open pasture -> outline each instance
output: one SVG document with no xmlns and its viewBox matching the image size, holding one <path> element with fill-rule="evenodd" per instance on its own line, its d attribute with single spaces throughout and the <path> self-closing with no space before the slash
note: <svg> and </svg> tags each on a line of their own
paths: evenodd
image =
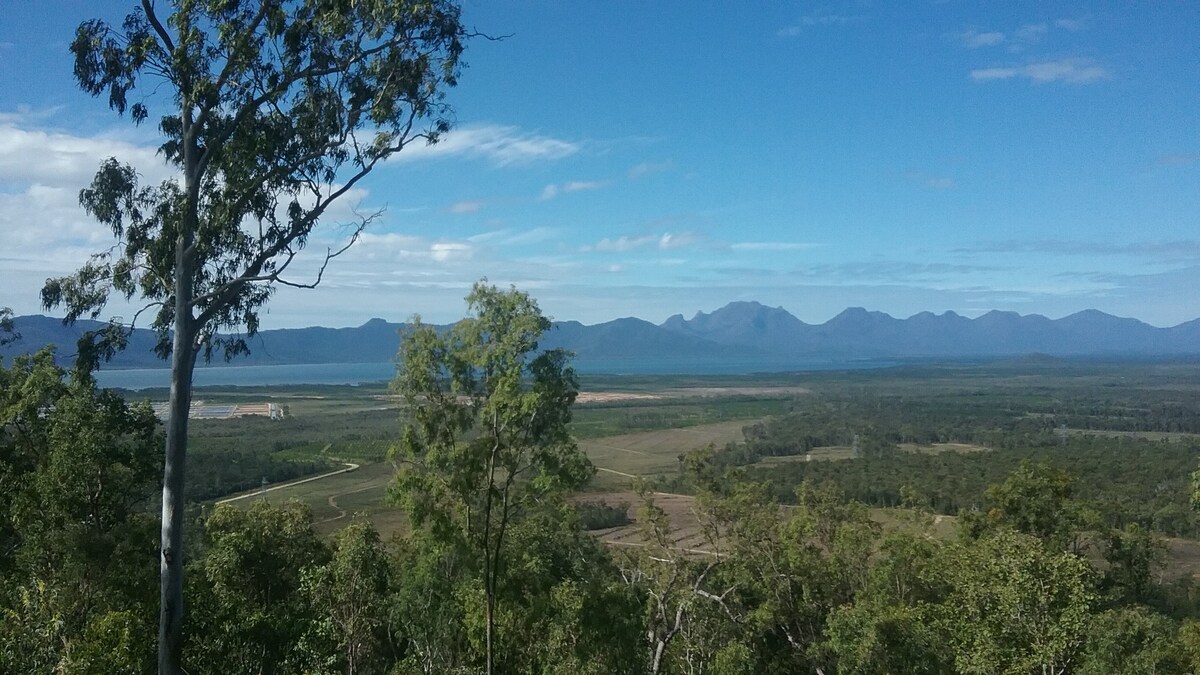
<svg viewBox="0 0 1200 675">
<path fill-rule="evenodd" d="M 977 444 L 963 443 L 935 443 L 929 444 L 901 443 L 896 446 L 899 451 L 920 454 L 938 454 L 946 452 L 966 453 L 985 452 L 989 451 L 989 448 Z"/>
<path fill-rule="evenodd" d="M 385 462 L 364 465 L 354 470 L 305 482 L 301 482 L 260 494 L 253 494 L 234 503 L 242 508 L 259 499 L 280 505 L 294 499 L 304 503 L 311 509 L 317 530 L 324 534 L 331 534 L 347 524 L 354 515 L 362 512 L 386 539 L 403 526 L 404 519 L 399 510 L 384 503 L 386 491 L 394 473 L 392 464 Z"/>
<path fill-rule="evenodd" d="M 599 471 L 593 483 L 602 486 L 628 485 L 628 481 L 635 476 L 651 476 L 674 473 L 678 468 L 680 454 L 712 444 L 719 447 L 728 443 L 742 440 L 742 428 L 750 422 L 744 419 L 724 422 L 580 440 L 579 445 Z"/>
</svg>

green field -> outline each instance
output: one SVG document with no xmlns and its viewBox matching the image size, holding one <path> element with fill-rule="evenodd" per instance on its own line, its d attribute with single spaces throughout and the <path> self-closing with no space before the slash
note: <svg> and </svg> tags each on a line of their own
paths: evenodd
<svg viewBox="0 0 1200 675">
<path fill-rule="evenodd" d="M 574 411 L 573 434 L 598 471 L 586 491 L 590 497 L 627 496 L 633 477 L 644 477 L 663 492 L 686 493 L 692 489 L 679 471 L 682 453 L 713 446 L 717 462 L 744 469 L 755 479 L 768 481 L 785 502 L 799 481 L 834 482 L 851 498 L 866 502 L 881 523 L 909 520 L 892 514 L 902 486 L 911 485 L 929 500 L 943 530 L 951 526 L 958 509 L 983 503 L 986 486 L 999 482 L 1023 460 L 1049 462 L 1076 476 L 1075 493 L 1113 528 L 1132 522 L 1166 535 L 1174 571 L 1200 571 L 1200 548 L 1192 539 L 1200 529 L 1188 503 L 1188 475 L 1200 462 L 1200 367 L 1189 363 L 1069 362 L 1030 364 L 1000 362 L 989 364 L 908 364 L 891 369 L 734 377 L 595 377 L 586 379 Z M 403 410 L 384 385 L 369 387 L 308 387 L 205 390 L 197 395 L 213 403 L 274 402 L 286 407 L 286 419 L 251 418 L 195 421 L 196 485 L 208 486 L 204 500 L 260 485 L 265 473 L 277 485 L 353 462 L 362 466 L 355 471 L 272 491 L 260 497 L 275 502 L 298 498 L 310 506 L 320 532 L 332 533 L 361 511 L 385 534 L 403 528 L 404 517 L 383 502 L 393 471 L 385 457 L 402 429 Z"/>
<path fill-rule="evenodd" d="M 385 495 L 394 470 L 386 458 L 401 429 L 403 410 L 383 386 L 371 387 L 300 387 L 278 392 L 237 388 L 202 391 L 203 399 L 216 403 L 247 401 L 271 402 L 286 406 L 288 416 L 282 420 L 251 418 L 192 421 L 198 456 L 213 453 L 263 456 L 278 463 L 308 462 L 314 474 L 336 469 L 345 461 L 362 465 L 357 470 L 258 494 L 262 479 L 252 473 L 241 484 L 252 496 L 233 502 L 241 506 L 259 498 L 275 503 L 297 499 L 309 505 L 319 531 L 333 533 L 357 513 L 365 514 L 384 535 L 403 527 L 404 520 L 398 510 L 385 504 Z M 677 473 L 680 454 L 710 445 L 718 446 L 742 440 L 742 426 L 770 415 L 787 413 L 795 397 L 807 393 L 790 381 L 757 386 L 753 381 L 686 379 L 681 381 L 657 378 L 624 387 L 607 387 L 615 381 L 603 378 L 580 398 L 590 402 L 576 404 L 572 429 L 581 447 L 598 469 L 589 490 L 627 489 L 633 476 L 655 477 Z M 268 480 L 269 486 L 294 482 L 298 477 L 289 475 L 279 480 Z M 205 466 L 201 465 L 195 482 L 205 485 Z"/>
<path fill-rule="evenodd" d="M 738 420 L 680 428 L 643 432 L 582 440 L 578 443 L 598 470 L 593 482 L 600 487 L 619 485 L 627 487 L 632 476 L 653 476 L 661 474 L 672 474 L 678 470 L 680 454 L 710 445 L 720 446 L 743 439 L 742 429 L 748 421 Z"/>
<path fill-rule="evenodd" d="M 246 497 L 230 503 L 243 507 L 257 500 L 264 500 L 276 504 L 295 499 L 305 503 L 313 513 L 314 522 L 319 531 L 329 534 L 348 524 L 354 515 L 363 514 L 386 536 L 403 526 L 404 518 L 397 509 L 387 506 L 384 498 L 394 472 L 393 466 L 385 461 L 363 465 L 351 471 L 291 486 L 260 493 L 252 492 Z"/>
</svg>

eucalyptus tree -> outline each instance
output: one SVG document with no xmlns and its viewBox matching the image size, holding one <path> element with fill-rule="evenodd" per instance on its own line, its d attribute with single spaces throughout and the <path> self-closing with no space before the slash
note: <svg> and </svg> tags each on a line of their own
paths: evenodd
<svg viewBox="0 0 1200 675">
<path fill-rule="evenodd" d="M 193 370 L 197 357 L 223 351 L 227 358 L 247 350 L 242 337 L 222 337 L 220 331 L 254 335 L 259 325 L 258 312 L 280 285 L 315 287 L 330 260 L 352 245 L 372 217 L 355 218 L 342 242 L 328 248 L 308 277 L 297 279 L 292 266 L 320 221 L 382 161 L 414 142 L 433 142 L 450 127 L 445 89 L 456 84 L 466 32 L 452 0 L 174 0 L 163 10 L 152 0 L 142 0 L 119 26 L 95 19 L 79 25 L 72 47 L 77 84 L 92 96 L 106 96 L 111 109 L 141 124 L 156 113 L 162 141 L 158 151 L 174 175 L 159 184 L 144 184 L 136 169 L 109 158 L 79 197 L 84 209 L 113 232 L 117 244 L 95 255 L 72 276 L 47 280 L 41 296 L 46 308 L 65 306 L 68 322 L 85 315 L 98 319 L 113 293 L 147 302 L 158 337 L 157 353 L 171 359 L 171 387 L 163 489 L 161 559 L 160 672 L 181 670 L 183 471 Z M 108 354 L 120 344 L 120 331 L 111 330 L 95 353 Z"/>
<path fill-rule="evenodd" d="M 0 346 L 4 346 L 19 339 L 20 335 L 15 332 L 12 309 L 7 307 L 0 307 Z"/>
<path fill-rule="evenodd" d="M 572 439 L 567 429 L 578 386 L 566 352 L 559 350 L 538 351 L 538 341 L 551 326 L 529 294 L 477 283 L 466 299 L 473 314 L 442 333 L 416 319 L 400 350 L 400 370 L 394 385 L 411 411 L 397 455 L 399 470 L 393 495 L 407 508 L 416 528 L 427 528 L 450 542 L 458 542 L 482 558 L 486 673 L 496 671 L 497 599 L 504 574 L 506 540 L 514 524 L 538 507 L 587 482 L 594 469 Z"/>
</svg>

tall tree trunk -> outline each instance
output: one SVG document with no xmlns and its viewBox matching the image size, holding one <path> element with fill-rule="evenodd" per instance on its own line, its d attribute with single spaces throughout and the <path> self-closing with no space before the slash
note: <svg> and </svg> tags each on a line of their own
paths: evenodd
<svg viewBox="0 0 1200 675">
<path fill-rule="evenodd" d="M 161 520 L 160 607 L 158 666 L 160 675 L 178 675 L 182 673 L 183 557 L 184 476 L 188 435 L 188 419 L 192 395 L 192 379 L 196 356 L 195 340 L 196 331 L 190 305 L 192 298 L 192 274 L 186 250 L 191 237 L 183 237 L 177 242 L 176 263 L 174 332 L 172 351 L 171 379 L 165 451 Z"/>
<path fill-rule="evenodd" d="M 180 112 L 184 201 L 174 253 L 174 312 L 170 396 L 165 451 L 161 523 L 160 594 L 160 613 L 158 661 L 160 675 L 182 675 L 183 615 L 183 533 L 185 466 L 188 441 L 188 421 L 192 396 L 193 371 L 197 354 L 196 339 L 201 326 L 196 325 L 192 304 L 194 297 L 193 247 L 199 219 L 200 157 L 193 114 L 194 99 L 187 77 L 180 85 L 183 100 Z M 181 27 L 181 35 L 191 28 L 186 25 Z"/>
<path fill-rule="evenodd" d="M 189 411 L 192 395 L 191 386 L 195 353 L 190 335 L 191 331 L 180 327 L 180 316 L 177 315 L 173 350 L 169 410 L 167 425 L 163 485 L 161 527 L 159 658 L 159 673 L 165 675 L 175 675 L 181 672 L 183 597 L 183 556 L 184 474 L 186 455 Z"/>
<path fill-rule="evenodd" d="M 182 673 L 182 651 L 184 647 L 184 539 L 184 466 L 187 456 L 187 417 L 192 405 L 192 369 L 196 362 L 191 310 L 187 305 L 190 293 L 179 293 L 180 289 L 191 283 L 176 281 L 175 333 L 170 364 L 170 402 L 167 423 L 167 450 L 162 472 L 162 556 L 160 560 L 160 604 L 158 608 L 158 672 L 162 675 L 177 675 Z M 179 276 L 179 280 L 192 279 L 189 274 Z"/>
</svg>

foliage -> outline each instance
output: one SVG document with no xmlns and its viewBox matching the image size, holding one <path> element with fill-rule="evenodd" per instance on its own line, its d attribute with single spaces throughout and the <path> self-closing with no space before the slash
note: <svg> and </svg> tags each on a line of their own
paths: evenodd
<svg viewBox="0 0 1200 675">
<path fill-rule="evenodd" d="M 612 504 L 602 500 L 598 501 L 579 501 L 575 505 L 583 530 L 598 530 L 621 526 L 630 522 L 628 515 L 630 504 L 626 502 Z"/>
<path fill-rule="evenodd" d="M 1086 642 L 1090 612 L 1095 602 L 1095 574 L 1085 560 L 1073 554 L 1054 550 L 1033 536 L 1002 529 L 973 545 L 950 548 L 941 572 L 948 581 L 949 591 L 937 614 L 942 629 L 950 640 L 956 671 L 964 673 L 1029 672 L 1064 673 L 1079 661 Z"/>
<path fill-rule="evenodd" d="M 12 310 L 7 307 L 0 307 L 0 348 L 21 338 L 20 334 L 15 331 Z"/>
<path fill-rule="evenodd" d="M 311 515 L 303 505 L 292 503 L 279 508 L 258 500 L 246 512 L 230 505 L 216 506 L 205 522 L 205 556 L 193 562 L 189 593 L 195 627 L 185 648 L 193 668 L 205 672 L 297 672 L 317 666 L 328 654 L 311 654 L 305 649 L 317 611 L 311 597 L 303 592 L 305 578 L 329 560 L 328 546 L 313 532 Z"/>
<path fill-rule="evenodd" d="M 0 367 L 0 589 L 0 671 L 61 670 L 84 673 L 101 664 L 106 672 L 142 672 L 152 656 L 152 622 L 155 536 L 153 521 L 145 514 L 161 467 L 156 420 L 147 406 L 130 407 L 115 393 L 96 390 L 89 379 L 71 380 L 54 362 L 51 350 L 17 358 L 10 368 Z"/>
<path fill-rule="evenodd" d="M 183 175 L 156 185 L 140 185 L 136 169 L 109 159 L 81 195 L 83 208 L 112 230 L 119 243 L 113 252 L 99 253 L 75 275 L 49 281 L 42 295 L 47 306 L 65 304 L 70 319 L 86 314 L 98 316 L 110 292 L 145 298 L 158 307 L 152 325 L 160 335 L 159 353 L 170 351 L 169 329 L 182 329 L 206 351 L 216 344 L 236 352 L 246 349 L 243 341 L 218 337 L 218 328 L 257 330 L 257 309 L 267 300 L 322 216 L 379 163 L 413 142 L 433 142 L 450 126 L 442 92 L 455 84 L 465 35 L 456 6 L 446 2 L 342 4 L 333 0 L 276 2 L 181 2 L 169 16 L 159 16 L 151 2 L 137 7 L 118 28 L 97 19 L 80 24 L 72 48 L 78 85 L 93 96 L 106 95 L 111 108 L 140 124 L 159 106 L 160 155 Z M 155 86 L 166 86 L 166 96 L 155 95 Z"/>
<path fill-rule="evenodd" d="M 516 290 L 502 291 L 478 282 L 466 300 L 474 315 L 442 334 L 416 320 L 400 349 L 400 372 L 394 384 L 411 411 L 398 456 L 403 462 L 392 494 L 408 511 L 416 528 L 427 527 L 448 540 L 461 539 L 466 549 L 482 556 L 481 578 L 484 599 L 486 670 L 493 673 L 497 653 L 503 660 L 509 650 L 495 651 L 496 606 L 507 560 L 505 542 L 510 527 L 543 502 L 586 483 L 594 470 L 569 436 L 568 425 L 578 386 L 565 352 L 553 350 L 535 354 L 538 339 L 551 325 L 528 295 Z"/>
<path fill-rule="evenodd" d="M 1190 492 L 1179 466 L 1196 458 L 1188 443 L 1039 435 L 973 455 L 869 451 L 847 462 L 786 462 L 765 473 L 729 460 L 769 447 L 789 448 L 786 436 L 815 421 L 804 411 L 829 402 L 796 402 L 799 419 L 750 425 L 740 448 L 710 448 L 683 455 L 678 483 L 694 492 L 689 524 L 672 522 L 648 484 L 640 483 L 639 540 L 608 547 L 585 528 L 624 514 L 628 508 L 569 496 L 591 473 L 567 432 L 576 384 L 562 354 L 541 355 L 535 345 L 545 322 L 529 297 L 480 285 L 471 296 L 474 316 L 448 335 L 418 328 L 397 384 L 411 407 L 393 496 L 410 512 L 412 528 L 388 543 L 366 523 L 354 520 L 329 541 L 317 534 L 307 507 L 252 501 L 194 511 L 204 535 L 191 542 L 187 596 L 194 627 L 185 644 L 189 672 L 456 673 L 492 670 L 513 673 L 1187 673 L 1200 666 L 1200 604 L 1192 581 L 1163 585 L 1157 572 L 1164 545 L 1135 511 L 1115 526 L 1112 519 L 1136 497 L 1180 507 Z M 155 540 L 152 498 L 160 462 L 156 422 L 146 406 L 133 406 L 56 367 L 47 351 L 0 369 L 0 671 L 141 673 L 153 668 Z M 209 457 L 232 457 L 219 434 L 246 434 L 266 455 L 303 452 L 307 424 L 295 419 L 273 426 L 240 421 L 207 437 Z M 884 492 L 906 507 L 879 525 L 858 495 Z M 978 506 L 963 513 L 957 539 L 934 520 L 952 496 Z M 853 422 L 862 450 L 893 437 L 883 423 L 871 431 Z M 382 431 L 373 423 L 353 432 L 377 442 Z M 270 430 L 278 429 L 279 449 L 269 449 Z M 1109 490 L 1117 494 L 1108 506 L 1096 496 Z"/>
<path fill-rule="evenodd" d="M 92 96 L 107 95 L 110 108 L 140 124 L 161 104 L 159 153 L 175 175 L 157 184 L 142 185 L 136 168 L 108 158 L 80 197 L 82 208 L 112 231 L 117 245 L 94 255 L 75 274 L 46 281 L 41 298 L 46 309 L 64 305 L 68 323 L 83 315 L 98 318 L 113 292 L 127 299 L 138 297 L 156 309 L 151 326 L 158 334 L 157 354 L 172 358 L 162 504 L 160 672 L 182 671 L 184 467 L 193 370 L 198 356 L 222 350 L 227 358 L 248 351 L 243 337 L 219 334 L 223 330 L 257 332 L 259 311 L 279 285 L 317 286 L 328 263 L 356 241 L 373 216 L 358 216 L 344 245 L 328 248 L 312 280 L 296 281 L 291 266 L 333 204 L 348 195 L 381 162 L 416 140 L 433 142 L 450 127 L 443 89 L 455 85 L 465 36 L 458 6 L 449 1 L 344 3 L 340 0 L 176 1 L 170 15 L 160 16 L 153 2 L 145 0 L 116 28 L 99 19 L 81 23 L 72 44 L 77 84 Z M 113 318 L 104 330 L 86 333 L 78 345 L 79 372 L 87 372 L 125 346 L 129 329 Z"/>
</svg>

